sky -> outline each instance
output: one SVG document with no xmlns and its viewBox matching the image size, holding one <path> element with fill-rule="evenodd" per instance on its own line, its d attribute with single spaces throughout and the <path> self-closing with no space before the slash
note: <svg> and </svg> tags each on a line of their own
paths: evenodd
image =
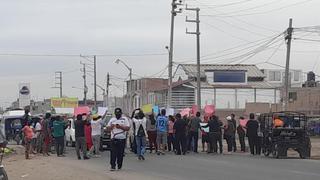
<svg viewBox="0 0 320 180">
<path fill-rule="evenodd" d="M 116 59 L 121 59 L 133 69 L 134 78 L 149 77 L 160 77 L 167 78 L 168 52 L 165 48 L 169 43 L 170 37 L 170 22 L 171 0 L 44 0 L 0 0 L 0 106 L 7 107 L 10 103 L 18 98 L 18 84 L 26 82 L 31 83 L 31 97 L 36 100 L 58 96 L 60 90 L 52 88 L 55 83 L 55 71 L 63 71 L 63 95 L 83 99 L 82 92 L 83 82 L 80 62 L 91 64 L 92 55 L 97 55 L 97 81 L 99 85 L 105 86 L 107 73 L 111 73 L 111 96 L 121 96 L 124 91 L 124 81 L 128 79 L 128 71 L 123 65 L 114 63 Z M 320 26 L 319 12 L 320 0 L 185 0 L 183 3 L 191 7 L 200 7 L 201 63 L 235 63 L 256 64 L 261 68 L 280 68 L 285 65 L 286 49 L 283 33 L 288 26 L 289 18 L 293 18 L 293 28 Z M 306 72 L 313 70 L 316 74 L 320 74 L 320 68 L 318 64 L 320 57 L 320 31 L 317 27 L 315 33 L 311 33 L 309 28 L 294 30 L 290 67 L 296 69 L 300 69 Z M 196 37 L 185 33 L 187 27 L 189 31 L 195 31 L 195 24 L 185 22 L 186 16 L 190 19 L 196 18 L 193 11 L 184 11 L 175 17 L 174 52 L 175 68 L 177 63 L 196 63 Z M 92 72 L 89 72 L 88 79 L 89 92 L 88 97 L 93 98 L 93 84 Z M 102 99 L 102 91 L 98 88 L 98 99 Z M 87 59 L 79 56 L 90 56 Z"/>
</svg>

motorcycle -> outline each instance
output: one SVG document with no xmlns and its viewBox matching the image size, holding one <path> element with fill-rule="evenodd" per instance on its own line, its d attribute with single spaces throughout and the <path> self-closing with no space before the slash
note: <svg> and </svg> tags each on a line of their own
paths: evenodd
<svg viewBox="0 0 320 180">
<path fill-rule="evenodd" d="M 8 142 L 4 142 L 0 144 L 0 180 L 8 180 L 8 177 L 3 165 L 2 162 L 5 150 L 7 143 Z"/>
<path fill-rule="evenodd" d="M 16 141 L 17 145 L 20 145 L 21 139 L 22 141 L 22 136 L 21 129 L 17 128 L 14 130 L 14 136 L 13 140 Z"/>
</svg>

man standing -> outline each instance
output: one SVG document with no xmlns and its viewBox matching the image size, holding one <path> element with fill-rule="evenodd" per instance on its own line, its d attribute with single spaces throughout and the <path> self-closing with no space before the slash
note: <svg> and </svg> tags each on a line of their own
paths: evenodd
<svg viewBox="0 0 320 180">
<path fill-rule="evenodd" d="M 129 131 L 130 127 L 130 123 L 126 117 L 122 117 L 122 112 L 121 108 L 116 108 L 115 111 L 115 117 L 114 117 L 109 121 L 107 125 L 107 129 L 111 131 L 111 151 L 110 156 L 111 171 L 114 171 L 116 167 L 116 161 L 118 166 L 118 170 L 122 169 L 123 162 L 124 152 L 126 140 L 126 131 Z"/>
<path fill-rule="evenodd" d="M 236 130 L 237 124 L 235 118 L 235 114 L 231 114 L 231 118 L 233 125 L 234 129 L 232 139 L 232 143 L 233 151 L 236 152 L 237 151 L 236 138 Z"/>
<path fill-rule="evenodd" d="M 53 135 L 55 139 L 56 147 L 56 152 L 58 157 L 63 157 L 64 143 L 64 131 L 66 127 L 66 123 L 64 122 L 60 116 L 57 116 L 53 122 Z"/>
<path fill-rule="evenodd" d="M 43 131 L 41 132 L 43 132 L 44 140 L 43 155 L 45 155 L 50 156 L 49 151 L 49 149 L 51 141 L 51 131 L 50 127 L 51 115 L 50 113 L 46 113 L 45 115 L 45 119 L 44 119 L 42 127 Z"/>
<path fill-rule="evenodd" d="M 208 153 L 217 153 L 218 149 L 217 143 L 219 143 L 219 150 L 221 155 L 223 151 L 222 144 L 222 135 L 221 126 L 223 125 L 221 121 L 219 121 L 218 117 L 214 115 L 213 115 L 208 122 L 209 123 L 205 126 L 202 127 L 206 128 L 209 127 L 209 132 L 208 139 L 210 146 L 209 144 L 209 148 Z"/>
<path fill-rule="evenodd" d="M 254 155 L 257 153 L 258 153 L 259 147 L 257 146 L 259 141 L 259 138 L 257 133 L 259 126 L 259 124 L 257 120 L 255 120 L 255 117 L 253 113 L 250 113 L 249 117 L 250 119 L 247 123 L 247 133 L 250 149 L 251 154 Z"/>
<path fill-rule="evenodd" d="M 101 116 L 93 116 L 93 121 L 91 121 L 92 134 L 93 148 L 91 150 L 90 154 L 93 154 L 93 150 L 95 153 L 95 157 L 100 157 L 100 153 L 99 149 L 100 145 L 101 131 L 104 124 L 104 123 L 101 118 Z"/>
<path fill-rule="evenodd" d="M 181 118 L 181 114 L 179 113 L 177 114 L 176 115 L 176 120 L 174 124 L 174 129 L 175 133 L 176 143 L 177 155 L 181 155 L 181 150 L 183 155 L 187 154 L 186 153 L 186 134 L 187 122 Z"/>
<path fill-rule="evenodd" d="M 191 149 L 191 145 L 193 141 L 193 151 L 196 153 L 198 153 L 198 137 L 200 126 L 201 121 L 200 116 L 200 112 L 197 112 L 195 117 L 190 120 L 190 125 L 189 138 L 188 149 Z"/>
<path fill-rule="evenodd" d="M 167 139 L 168 123 L 168 118 L 166 116 L 166 110 L 164 109 L 161 110 L 161 114 L 162 115 L 158 116 L 156 123 L 157 131 L 157 138 L 158 150 L 157 154 L 160 155 L 160 154 L 164 155 L 165 147 L 167 143 Z"/>
<path fill-rule="evenodd" d="M 75 127 L 75 131 L 76 147 L 76 151 L 78 159 L 79 160 L 81 160 L 80 151 L 80 147 L 81 149 L 83 154 L 83 158 L 84 160 L 89 159 L 87 155 L 87 148 L 85 136 L 85 126 L 87 123 L 87 119 L 86 114 L 80 115 L 82 114 L 78 114 L 76 118 L 77 118 L 75 122 L 74 123 Z"/>
</svg>

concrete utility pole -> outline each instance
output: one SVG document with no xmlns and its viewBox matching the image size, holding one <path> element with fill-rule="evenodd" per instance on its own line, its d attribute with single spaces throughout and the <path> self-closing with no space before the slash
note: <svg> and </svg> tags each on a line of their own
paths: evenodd
<svg viewBox="0 0 320 180">
<path fill-rule="evenodd" d="M 84 105 L 87 105 L 87 95 L 88 89 L 86 81 L 86 64 L 84 63 L 79 63 L 83 65 L 83 70 L 82 68 L 83 76 L 82 75 L 84 82 L 84 88 L 83 89 L 84 95 L 83 102 L 84 100 Z"/>
<path fill-rule="evenodd" d="M 133 105 L 132 100 L 133 91 L 132 84 L 132 68 L 129 67 L 125 62 L 120 59 L 118 59 L 114 62 L 118 64 L 121 63 L 129 70 L 129 86 L 128 84 L 129 88 L 129 108 L 128 106 L 129 110 L 128 110 L 130 114 L 132 110 L 132 103 Z"/>
<path fill-rule="evenodd" d="M 96 55 L 94 55 L 94 105 L 96 111 L 97 109 L 97 76 L 96 61 Z"/>
<path fill-rule="evenodd" d="M 61 99 L 63 95 L 62 82 L 62 72 L 61 71 L 57 71 L 56 73 L 55 71 L 55 79 L 56 83 L 55 81 L 55 87 L 53 88 L 59 88 L 60 90 L 60 97 Z M 58 83 L 57 81 L 58 79 Z"/>
<path fill-rule="evenodd" d="M 174 19 L 177 14 L 182 12 L 182 9 L 177 10 L 177 7 L 180 5 L 182 5 L 182 0 L 178 1 L 180 2 L 178 4 L 177 0 L 172 0 L 171 20 L 171 24 L 170 39 L 169 56 L 168 73 L 169 77 L 168 86 L 168 94 L 167 107 L 170 108 L 171 108 L 172 104 L 172 75 L 173 57 L 173 48 L 174 30 Z"/>
<path fill-rule="evenodd" d="M 187 16 L 186 18 L 186 22 L 189 22 L 196 23 L 196 32 L 188 32 L 188 30 L 186 30 L 187 35 L 188 34 L 192 34 L 196 35 L 197 39 L 197 101 L 198 111 L 202 110 L 201 109 L 201 80 L 200 63 L 200 25 L 199 14 L 200 8 L 188 8 L 186 5 L 186 10 L 193 11 L 197 12 L 196 13 L 196 20 L 188 20 Z"/>
<path fill-rule="evenodd" d="M 106 105 L 109 109 L 109 88 L 111 84 L 110 83 L 110 77 L 109 73 L 107 73 L 107 77 L 106 90 L 106 98 L 107 102 L 106 100 Z"/>
<path fill-rule="evenodd" d="M 293 28 L 292 27 L 292 19 L 289 19 L 289 26 L 287 30 L 287 34 L 285 38 L 286 41 L 287 39 L 287 50 L 286 61 L 285 74 L 285 78 L 284 91 L 285 89 L 284 96 L 284 110 L 287 111 L 288 109 L 289 97 L 290 79 L 291 79 L 289 73 L 290 75 L 289 68 L 290 58 L 291 44 Z"/>
</svg>

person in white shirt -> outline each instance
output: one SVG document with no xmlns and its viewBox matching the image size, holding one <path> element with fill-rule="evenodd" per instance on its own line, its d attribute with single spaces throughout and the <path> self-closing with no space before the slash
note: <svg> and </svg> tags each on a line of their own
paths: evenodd
<svg viewBox="0 0 320 180">
<path fill-rule="evenodd" d="M 134 132 L 135 137 L 136 141 L 136 145 L 138 158 L 140 160 L 145 160 L 144 155 L 144 154 L 146 150 L 146 140 L 147 136 L 146 125 L 147 121 L 144 114 L 142 110 L 138 109 L 134 110 L 139 112 L 138 113 L 137 116 L 133 118 Z"/>
<path fill-rule="evenodd" d="M 91 122 L 92 133 L 91 134 L 92 136 L 93 146 L 90 151 L 90 154 L 93 154 L 93 150 L 95 153 L 95 157 L 100 157 L 100 153 L 99 149 L 100 145 L 101 132 L 102 128 L 104 125 L 104 123 L 100 116 L 93 116 L 93 120 Z"/>
<path fill-rule="evenodd" d="M 114 117 L 108 122 L 107 126 L 107 130 L 111 131 L 111 148 L 110 159 L 111 171 L 114 171 L 116 167 L 116 161 L 118 166 L 118 171 L 122 168 L 126 138 L 126 132 L 130 130 L 130 126 L 129 122 L 127 118 L 122 116 L 122 112 L 121 108 L 116 108 L 115 111 L 115 117 Z"/>
</svg>

